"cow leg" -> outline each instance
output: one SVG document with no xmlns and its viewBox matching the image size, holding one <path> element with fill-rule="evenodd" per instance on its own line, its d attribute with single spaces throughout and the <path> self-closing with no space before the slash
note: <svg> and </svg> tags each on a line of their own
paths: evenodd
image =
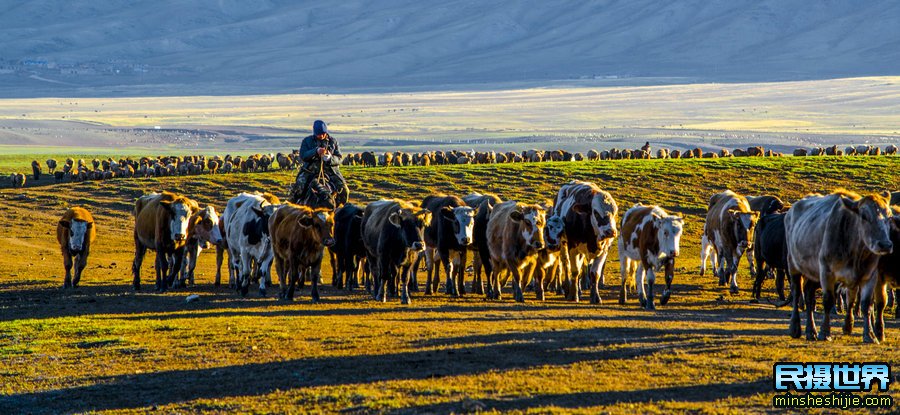
<svg viewBox="0 0 900 415">
<path fill-rule="evenodd" d="M 863 343 L 873 343 L 878 344 L 883 338 L 883 329 L 879 337 L 878 330 L 876 329 L 873 337 L 873 327 L 872 320 L 873 316 L 871 312 L 874 296 L 878 295 L 877 291 L 881 291 L 881 297 L 884 298 L 884 288 L 878 286 L 878 277 L 875 275 L 871 275 L 868 281 L 866 281 L 864 286 L 859 289 L 860 295 L 859 301 L 861 310 L 861 318 L 863 322 L 863 335 L 862 337 Z"/>
<path fill-rule="evenodd" d="M 900 288 L 896 288 L 893 293 L 894 294 L 893 299 L 895 310 L 895 314 L 894 318 L 896 319 L 900 319 Z"/>
<path fill-rule="evenodd" d="M 846 298 L 847 310 L 844 321 L 843 332 L 846 335 L 850 335 L 854 326 L 854 314 L 852 311 L 854 307 L 857 300 L 857 294 L 860 288 L 857 286 L 852 289 L 852 290 L 848 288 L 846 291 Z"/>
<path fill-rule="evenodd" d="M 707 237 L 705 234 L 705 226 L 704 228 L 704 233 L 701 237 L 700 262 L 700 276 L 703 276 L 705 273 L 707 262 L 708 261 L 711 248 L 711 246 Z M 713 259 L 713 266 L 715 269 L 715 262 Z"/>
<path fill-rule="evenodd" d="M 310 267 L 308 272 L 312 273 L 311 282 L 311 298 L 313 303 L 318 303 L 320 300 L 320 295 L 318 289 L 318 283 L 321 272 L 321 260 L 319 260 Z"/>
<path fill-rule="evenodd" d="M 754 265 L 754 253 L 752 249 L 747 249 L 745 253 L 751 279 L 752 279 L 756 278 L 757 272 L 756 274 L 757 271 Z"/>
<path fill-rule="evenodd" d="M 72 282 L 72 287 L 77 288 L 79 284 L 81 277 L 82 273 L 86 267 L 87 263 L 88 252 L 81 252 L 75 259 L 74 264 L 74 278 Z"/>
<path fill-rule="evenodd" d="M 407 305 L 411 303 L 409 292 L 410 274 L 410 267 L 411 266 L 407 265 L 402 268 L 400 276 L 400 280 L 401 290 L 400 294 L 401 298 L 401 305 Z"/>
<path fill-rule="evenodd" d="M 482 264 L 480 252 L 476 251 L 473 254 L 473 277 L 472 292 L 475 294 L 484 294 L 484 290 L 482 278 Z"/>
<path fill-rule="evenodd" d="M 413 265 L 410 267 L 409 274 L 410 281 L 409 282 L 409 290 L 413 292 L 419 292 L 418 281 L 418 274 L 420 263 L 424 256 L 424 252 L 419 252 L 421 253 L 416 254 L 416 259 Z"/>
<path fill-rule="evenodd" d="M 187 264 L 188 272 L 188 280 L 191 286 L 195 286 L 195 280 L 194 278 L 195 270 L 201 249 L 198 244 L 198 246 L 192 248 L 188 255 L 190 260 Z"/>
<path fill-rule="evenodd" d="M 342 285 L 342 278 L 340 278 L 340 267 L 338 264 L 337 255 L 330 247 L 325 249 L 327 249 L 330 262 L 332 270 L 332 286 L 339 289 L 343 288 Z"/>
<path fill-rule="evenodd" d="M 279 256 L 275 254 L 274 260 L 275 272 L 277 273 L 279 280 L 280 291 L 279 296 L 280 299 L 285 299 L 287 292 L 287 283 L 288 279 L 286 273 L 285 275 L 284 260 Z"/>
<path fill-rule="evenodd" d="M 730 293 L 734 295 L 739 294 L 738 279 L 738 270 L 740 263 L 741 257 L 739 253 L 735 253 L 733 257 L 728 261 L 728 274 L 730 277 Z"/>
<path fill-rule="evenodd" d="M 829 284 L 820 284 L 823 292 L 823 321 L 821 329 L 818 335 L 818 339 L 822 341 L 831 341 L 832 339 L 830 332 L 832 313 L 834 308 L 835 298 L 834 283 Z M 815 297 L 813 296 L 813 302 L 815 301 Z M 813 311 L 808 311 L 811 315 Z"/>
<path fill-rule="evenodd" d="M 754 281 L 752 290 L 751 292 L 752 302 L 757 302 L 761 297 L 761 292 L 762 286 L 764 282 L 766 274 L 764 265 L 763 261 L 757 258 L 755 265 L 754 270 L 751 274 L 751 277 Z"/>
<path fill-rule="evenodd" d="M 220 246 L 216 246 L 216 273 L 214 285 L 215 287 L 219 287 L 221 283 L 221 267 L 223 262 L 224 256 L 224 250 Z"/>
<path fill-rule="evenodd" d="M 387 264 L 382 264 L 384 261 L 380 261 L 376 266 L 377 271 L 374 278 L 376 287 L 375 289 L 376 293 L 375 298 L 376 301 L 385 302 L 388 296 L 387 289 L 388 280 L 390 279 L 390 273 Z"/>
<path fill-rule="evenodd" d="M 631 274 L 632 261 L 628 257 L 624 256 L 622 249 L 620 247 L 620 266 L 621 284 L 619 296 L 619 304 L 624 305 L 627 300 L 626 284 L 628 279 Z"/>
<path fill-rule="evenodd" d="M 165 292 L 168 287 L 168 280 L 167 276 L 169 271 L 169 265 L 166 256 L 166 254 L 161 251 L 163 250 L 157 250 L 156 261 L 156 292 Z"/>
<path fill-rule="evenodd" d="M 887 301 L 888 293 L 887 286 L 880 276 L 873 276 L 872 279 L 878 279 L 873 291 L 874 315 L 874 320 L 873 329 L 875 337 L 878 342 L 882 342 L 885 340 L 884 329 L 884 311 L 887 305 Z"/>
<path fill-rule="evenodd" d="M 65 271 L 64 288 L 72 288 L 72 277 L 71 273 L 73 265 L 73 260 L 71 255 L 65 250 L 63 250 L 63 258 Z"/>
<path fill-rule="evenodd" d="M 270 252 L 270 255 L 265 258 L 258 264 L 260 276 L 260 280 L 259 293 L 261 297 L 266 297 L 267 293 L 266 289 L 268 285 L 272 285 L 272 281 L 271 270 L 274 254 Z M 316 273 L 315 277 L 321 278 L 321 276 Z"/>
<path fill-rule="evenodd" d="M 446 290 L 448 295 L 455 297 L 459 296 L 456 283 L 454 279 L 454 273 L 455 271 L 453 261 L 451 260 L 449 251 L 439 252 L 441 263 L 446 273 Z M 435 277 L 440 276 L 439 267 Z"/>
<path fill-rule="evenodd" d="M 428 295 L 435 294 L 438 288 L 437 283 L 434 279 L 433 270 L 434 272 L 434 249 L 426 247 L 424 253 L 426 268 L 426 285 L 425 294 Z"/>
<path fill-rule="evenodd" d="M 649 266 L 645 265 L 645 277 L 644 279 L 646 283 L 645 293 L 646 299 L 646 303 L 645 310 L 655 310 L 654 297 L 653 288 L 654 290 L 655 276 L 655 270 L 653 266 Z"/>
<path fill-rule="evenodd" d="M 242 252 L 240 262 L 241 267 L 241 271 L 240 278 L 238 283 L 241 295 L 245 296 L 248 294 L 251 277 L 252 267 L 252 259 L 248 253 Z"/>
<path fill-rule="evenodd" d="M 287 290 L 285 298 L 288 301 L 293 301 L 296 286 L 300 277 L 299 273 L 300 273 L 299 267 L 293 265 L 290 260 L 285 261 L 284 267 L 285 271 L 288 276 L 289 280 L 289 285 L 287 286 Z"/>
<path fill-rule="evenodd" d="M 785 294 L 785 284 L 786 274 L 785 270 L 779 268 L 775 270 L 776 278 L 775 284 L 776 288 L 776 293 L 778 294 L 779 300 L 783 302 L 786 299 Z"/>
<path fill-rule="evenodd" d="M 524 302 L 524 299 L 522 285 L 522 276 L 519 269 L 515 263 L 508 263 L 509 269 L 512 274 L 513 281 L 514 299 L 517 302 Z"/>
<path fill-rule="evenodd" d="M 603 282 L 603 273 L 608 253 L 608 250 L 603 250 L 605 251 L 592 262 L 589 268 L 589 272 L 591 279 L 590 283 L 591 297 L 591 304 L 601 304 L 601 299 L 599 293 L 599 286 L 606 286 Z"/>
<path fill-rule="evenodd" d="M 646 281 L 646 274 L 647 270 L 644 265 L 642 261 L 635 261 L 636 265 L 635 280 L 636 289 L 637 291 L 636 296 L 638 297 L 641 308 L 646 308 L 647 304 L 646 289 L 645 285 Z"/>
<path fill-rule="evenodd" d="M 535 266 L 532 274 L 533 276 L 533 283 L 535 292 L 536 300 L 539 301 L 545 301 L 545 296 L 544 291 L 545 281 L 549 279 L 547 271 L 542 265 L 539 261 Z"/>
<path fill-rule="evenodd" d="M 177 278 L 179 270 L 183 269 L 183 264 L 185 257 L 185 248 L 183 247 L 174 252 L 172 260 L 172 267 L 170 273 L 169 279 L 169 283 L 173 285 L 177 285 Z M 180 285 L 177 286 L 184 287 L 184 281 L 182 280 Z"/>
<path fill-rule="evenodd" d="M 463 296 L 466 294 L 465 283 L 465 274 L 467 258 L 467 250 L 463 249 L 464 250 L 459 251 L 456 260 L 457 261 L 454 265 L 456 272 L 457 292 L 459 296 Z"/>
<path fill-rule="evenodd" d="M 135 246 L 136 250 L 132 268 L 133 276 L 133 287 L 135 291 L 140 291 L 140 272 L 143 260 L 146 252 L 146 248 L 140 242 L 136 241 Z"/>
<path fill-rule="evenodd" d="M 804 294 L 803 296 L 805 300 L 806 304 L 805 312 L 807 321 L 806 332 L 806 339 L 809 341 L 815 341 L 817 338 L 817 332 L 814 317 L 814 312 L 816 300 L 816 295 L 817 285 L 811 281 L 807 281 L 803 288 Z"/>
<path fill-rule="evenodd" d="M 791 294 L 792 312 L 791 312 L 789 333 L 792 338 L 799 338 L 801 335 L 801 324 L 799 311 L 801 299 L 803 296 L 800 292 L 803 277 L 799 274 L 794 275 L 790 274 L 791 281 L 790 288 Z"/>
</svg>

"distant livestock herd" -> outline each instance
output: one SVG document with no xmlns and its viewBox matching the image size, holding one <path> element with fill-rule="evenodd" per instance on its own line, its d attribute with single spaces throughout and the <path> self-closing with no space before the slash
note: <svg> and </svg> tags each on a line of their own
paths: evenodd
<svg viewBox="0 0 900 415">
<path fill-rule="evenodd" d="M 489 300 L 500 300 L 502 289 L 511 279 L 513 300 L 523 302 L 526 289 L 532 289 L 540 302 L 549 292 L 577 302 L 588 289 L 591 303 L 599 304 L 607 257 L 613 244 L 617 245 L 621 280 L 618 302 L 625 305 L 629 291 L 635 293 L 643 309 L 656 309 L 656 275 L 662 273 L 664 285 L 658 300 L 660 305 L 668 304 L 685 221 L 680 214 L 671 214 L 658 206 L 637 204 L 621 214 L 613 196 L 594 183 L 575 180 L 561 185 L 552 200 L 539 205 L 501 200 L 498 196 L 475 193 L 462 197 L 440 194 L 425 197 L 420 203 L 386 198 L 361 206 L 350 203 L 333 210 L 285 203 L 269 193 L 240 193 L 228 201 L 221 217 L 213 206 L 201 207 L 189 197 L 169 192 L 146 194 L 135 201 L 133 288 L 140 291 L 142 262 L 147 249 L 155 251 L 155 287 L 158 292 L 192 283 L 199 251 L 214 246 L 217 252 L 216 287 L 221 283 L 221 265 L 226 254 L 230 286 L 246 297 L 252 283 L 258 283 L 260 296 L 266 296 L 273 264 L 279 280 L 280 298 L 289 301 L 309 281 L 312 301 L 318 301 L 321 264 L 327 252 L 333 269 L 332 285 L 347 290 L 363 287 L 379 302 L 396 296 L 406 305 L 420 288 L 418 276 L 422 260 L 426 269 L 425 295 L 437 294 L 442 278 L 447 295 L 464 296 L 468 253 L 473 255 L 471 290 Z M 731 292 L 738 293 L 738 264 L 746 252 L 754 280 L 752 295 L 758 299 L 763 281 L 772 273 L 778 277 L 777 291 L 784 304 L 793 303 L 789 334 L 800 337 L 800 310 L 807 312 L 807 339 L 830 339 L 830 314 L 836 303 L 845 302 L 845 333 L 852 331 L 854 305 L 858 303 L 863 317 L 864 342 L 884 340 L 883 312 L 888 302 L 888 286 L 897 286 L 900 267 L 900 212 L 889 206 L 900 202 L 900 194 L 875 194 L 863 197 L 843 189 L 828 195 L 811 194 L 789 206 L 774 196 L 746 197 L 728 190 L 710 197 L 701 242 L 701 276 L 709 259 L 719 285 L 729 284 Z M 78 286 L 96 231 L 90 212 L 78 207 L 68 210 L 58 224 L 57 235 L 65 262 L 65 287 Z M 817 331 L 812 317 L 818 288 L 823 289 L 824 319 L 821 332 Z M 783 295 L 784 278 L 790 280 L 790 297 Z"/>
<path fill-rule="evenodd" d="M 779 157 L 785 154 L 758 146 L 713 152 L 705 152 L 699 148 L 684 151 L 664 148 L 653 151 L 648 143 L 639 149 L 590 150 L 585 153 L 556 150 L 526 150 L 521 152 L 469 151 L 432 151 L 409 153 L 399 151 L 382 153 L 364 152 L 346 154 L 343 160 L 343 165 L 372 167 L 510 163 L 555 161 L 582 161 L 640 159 L 673 159 L 741 157 Z M 212 156 L 198 155 L 143 157 L 136 159 L 129 157 L 122 158 L 92 159 L 89 164 L 83 159 L 75 160 L 69 157 L 58 170 L 59 162 L 53 158 L 45 161 L 47 172 L 52 175 L 57 183 L 69 181 L 103 180 L 118 177 L 153 177 L 267 171 L 271 169 L 288 170 L 295 169 L 302 164 L 298 150 L 289 153 L 257 154 L 246 156 Z M 871 145 L 849 146 L 842 150 L 836 146 L 794 149 L 792 156 L 897 155 L 898 147 L 892 144 L 882 149 Z M 13 173 L 8 177 L 12 188 L 25 187 L 26 174 Z M 31 164 L 34 181 L 40 180 L 43 171 L 41 163 L 34 159 Z"/>
</svg>

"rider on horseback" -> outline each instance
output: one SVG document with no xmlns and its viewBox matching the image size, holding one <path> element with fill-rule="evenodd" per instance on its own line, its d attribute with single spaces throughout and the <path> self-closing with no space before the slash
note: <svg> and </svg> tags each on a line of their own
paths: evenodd
<svg viewBox="0 0 900 415">
<path fill-rule="evenodd" d="M 335 208 L 347 202 L 347 193 L 346 182 L 340 171 L 342 156 L 337 142 L 328 132 L 327 126 L 324 121 L 316 120 L 313 126 L 313 135 L 305 137 L 302 141 L 300 149 L 300 156 L 304 164 L 298 174 L 292 190 L 291 201 L 295 203 L 302 203 L 309 200 L 310 192 L 317 193 L 327 192 L 335 197 Z M 331 189 L 324 189 L 327 185 Z"/>
</svg>

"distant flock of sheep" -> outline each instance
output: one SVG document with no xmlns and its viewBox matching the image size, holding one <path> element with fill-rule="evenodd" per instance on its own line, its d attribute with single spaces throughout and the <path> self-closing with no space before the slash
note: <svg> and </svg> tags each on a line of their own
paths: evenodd
<svg viewBox="0 0 900 415">
<path fill-rule="evenodd" d="M 560 150 L 526 150 L 521 152 L 469 151 L 431 151 L 412 153 L 398 151 L 381 153 L 365 152 L 347 154 L 343 160 L 342 165 L 373 167 L 511 163 L 557 161 L 585 161 L 635 159 L 673 159 L 741 157 L 781 157 L 785 154 L 758 146 L 713 152 L 700 149 L 682 150 L 661 148 L 653 152 L 648 143 L 639 149 L 628 149 L 590 150 L 585 153 Z M 67 158 L 60 168 L 56 159 L 46 159 L 47 172 L 59 183 L 69 181 L 104 180 L 119 177 L 161 177 L 166 176 L 268 171 L 272 169 L 293 170 L 302 164 L 298 150 L 288 153 L 256 154 L 245 157 L 228 155 L 224 157 L 199 155 L 142 157 L 136 160 L 130 157 L 122 158 L 92 159 L 89 166 L 86 160 Z M 882 148 L 869 145 L 849 146 L 842 150 L 835 145 L 830 147 L 798 148 L 793 151 L 792 156 L 860 156 L 897 155 L 898 147 L 892 144 Z M 25 187 L 26 175 L 22 173 L 12 173 L 8 178 L 13 189 Z M 38 181 L 43 173 L 41 164 L 35 159 L 31 164 L 34 181 Z"/>
</svg>

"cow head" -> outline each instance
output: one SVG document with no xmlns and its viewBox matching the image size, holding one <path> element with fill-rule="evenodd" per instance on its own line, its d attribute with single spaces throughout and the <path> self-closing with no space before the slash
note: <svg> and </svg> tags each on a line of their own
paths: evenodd
<svg viewBox="0 0 900 415">
<path fill-rule="evenodd" d="M 858 217 L 860 221 L 859 232 L 868 249 L 877 255 L 885 255 L 893 252 L 893 244 L 890 239 L 890 224 L 892 213 L 888 205 L 890 193 L 886 192 L 880 195 L 870 195 L 858 200 L 854 200 L 842 194 L 841 199 L 843 206 Z"/>
<path fill-rule="evenodd" d="M 69 233 L 69 241 L 68 246 L 71 252 L 81 252 L 84 248 L 84 243 L 86 236 L 93 224 L 92 223 L 76 219 L 71 221 L 65 220 L 61 220 L 59 223 L 61 227 L 68 229 Z"/>
<path fill-rule="evenodd" d="M 737 209 L 729 209 L 728 214 L 731 219 L 733 233 L 737 244 L 737 248 L 740 253 L 744 252 L 752 248 L 754 229 L 759 217 L 759 212 L 743 212 Z"/>
<path fill-rule="evenodd" d="M 329 247 L 333 246 L 335 242 L 334 235 L 334 219 L 333 215 L 329 210 L 322 208 L 313 211 L 311 215 L 305 215 L 298 219 L 299 225 L 305 229 L 311 229 L 321 237 L 321 242 L 324 246 Z"/>
<path fill-rule="evenodd" d="M 476 214 L 476 210 L 470 207 L 464 206 L 455 207 L 447 206 L 440 211 L 442 220 L 448 221 L 452 224 L 454 235 L 459 245 L 466 246 L 472 243 L 473 239 L 474 218 Z"/>
<path fill-rule="evenodd" d="M 194 208 L 191 203 L 182 199 L 172 201 L 165 200 L 160 202 L 161 206 L 168 210 L 169 214 L 169 228 L 173 241 L 180 242 L 185 241 L 188 233 L 188 227 Z"/>
<path fill-rule="evenodd" d="M 400 236 L 406 248 L 418 251 L 424 250 L 425 246 L 424 241 L 424 231 L 426 224 L 431 222 L 431 212 L 426 209 L 415 212 L 403 209 L 399 209 L 389 215 L 389 222 L 400 230 Z"/>
<path fill-rule="evenodd" d="M 562 240 L 564 236 L 565 224 L 563 218 L 557 215 L 552 215 L 546 219 L 546 225 L 544 231 L 544 237 L 546 245 L 546 248 L 553 250 L 559 249 L 562 243 Z"/>
<path fill-rule="evenodd" d="M 617 223 L 618 208 L 616 202 L 610 194 L 602 190 L 592 198 L 590 207 L 583 205 L 576 205 L 572 208 L 580 215 L 588 215 L 594 232 L 597 238 L 597 242 L 600 243 L 607 239 L 615 238 L 618 236 Z"/>
<path fill-rule="evenodd" d="M 251 206 L 251 210 L 255 215 L 256 219 L 248 219 L 243 228 L 243 233 L 247 238 L 248 243 L 252 245 L 257 245 L 265 238 L 269 237 L 269 232 L 268 225 L 269 219 L 281 205 L 273 205 L 265 201 L 262 201 Z"/>
<path fill-rule="evenodd" d="M 654 223 L 657 234 L 657 239 L 659 246 L 659 255 L 672 259 L 678 256 L 680 252 L 680 239 L 683 232 L 683 218 L 678 216 L 665 216 L 667 217 L 656 218 Z"/>
<path fill-rule="evenodd" d="M 526 246 L 535 249 L 543 249 L 545 245 L 544 238 L 544 228 L 546 223 L 545 210 L 539 206 L 535 205 L 529 205 L 523 206 L 519 205 L 509 214 L 512 221 L 520 224 L 521 235 L 525 242 Z"/>
<path fill-rule="evenodd" d="M 224 239 L 219 226 L 220 219 L 214 207 L 212 206 L 207 206 L 192 217 L 192 234 L 204 249 L 211 243 L 215 245 L 220 245 Z"/>
</svg>

